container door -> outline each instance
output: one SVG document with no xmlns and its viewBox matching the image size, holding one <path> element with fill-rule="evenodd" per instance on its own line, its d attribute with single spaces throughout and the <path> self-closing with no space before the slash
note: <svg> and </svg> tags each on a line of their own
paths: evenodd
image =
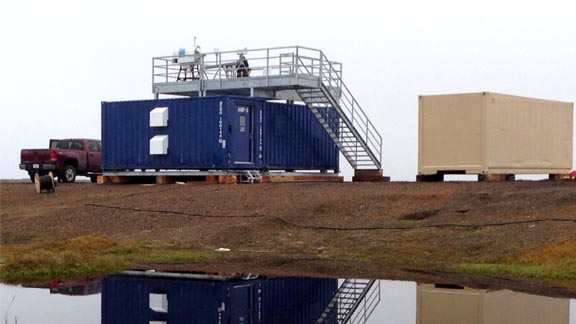
<svg viewBox="0 0 576 324">
<path fill-rule="evenodd" d="M 232 127 L 232 133 L 233 145 L 231 149 L 232 159 L 233 163 L 238 164 L 249 163 L 253 163 L 252 153 L 253 149 L 252 143 L 253 141 L 253 119 L 252 113 L 253 107 L 246 105 L 238 105 L 236 111 Z"/>
<path fill-rule="evenodd" d="M 250 324 L 254 323 L 253 319 L 252 290 L 253 286 L 249 285 L 244 286 L 238 286 L 231 289 L 230 294 L 230 300 L 229 302 L 231 323 L 240 324 Z"/>
</svg>

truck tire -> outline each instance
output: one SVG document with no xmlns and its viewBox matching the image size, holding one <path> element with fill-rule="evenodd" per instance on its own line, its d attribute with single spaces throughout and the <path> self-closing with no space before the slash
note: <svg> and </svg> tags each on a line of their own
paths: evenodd
<svg viewBox="0 0 576 324">
<path fill-rule="evenodd" d="M 62 176 L 62 181 L 65 183 L 73 183 L 75 180 L 77 173 L 77 172 L 74 166 L 72 165 L 66 165 L 64 168 Z"/>
<path fill-rule="evenodd" d="M 91 175 L 90 178 L 91 182 L 93 183 L 97 183 L 97 175 Z"/>
</svg>

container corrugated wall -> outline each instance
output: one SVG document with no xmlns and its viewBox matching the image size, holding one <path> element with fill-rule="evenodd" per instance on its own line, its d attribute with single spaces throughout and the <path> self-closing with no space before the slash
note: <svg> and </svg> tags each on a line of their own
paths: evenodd
<svg viewBox="0 0 576 324">
<path fill-rule="evenodd" d="M 573 104 L 569 103 L 484 92 L 480 93 L 426 96 L 421 96 L 419 100 L 419 174 L 428 175 L 440 172 L 452 173 L 461 172 L 472 174 L 557 174 L 569 172 L 572 167 L 573 137 Z"/>
<path fill-rule="evenodd" d="M 227 285 L 221 282 L 195 281 L 186 280 L 121 276 L 110 276 L 103 279 L 101 301 L 102 324 L 148 323 L 152 321 L 166 321 L 170 323 L 218 323 L 219 314 L 217 310 L 225 299 L 227 292 Z M 150 308 L 150 294 L 166 294 L 168 299 L 168 312 L 156 312 Z"/>
<path fill-rule="evenodd" d="M 102 287 L 102 324 L 147 323 L 154 321 L 166 321 L 173 324 L 184 323 L 214 324 L 219 323 L 242 323 L 241 317 L 248 323 L 264 324 L 269 323 L 281 323 L 302 324 L 315 323 L 337 289 L 337 279 L 309 278 L 281 278 L 234 281 L 217 281 L 162 278 L 153 278 L 117 275 L 104 277 Z M 150 310 L 150 294 L 166 294 L 168 302 L 166 313 Z M 252 317 L 251 321 L 246 317 Z"/>
<path fill-rule="evenodd" d="M 209 168 L 225 168 L 227 164 L 225 153 L 218 142 L 219 129 L 218 125 L 219 115 L 219 104 L 223 98 L 214 97 L 193 100 L 183 99 L 149 100 L 142 101 L 108 102 L 102 103 L 102 164 L 104 170 L 143 169 Z M 155 107 L 169 106 L 169 116 L 168 127 L 149 127 L 149 112 Z M 169 155 L 149 155 L 149 140 L 156 135 L 169 135 Z"/>
<path fill-rule="evenodd" d="M 265 164 L 268 169 L 338 169 L 339 152 L 337 147 L 329 136 L 306 106 L 274 103 L 267 103 L 264 112 L 263 128 L 264 132 L 264 146 Z"/>
<path fill-rule="evenodd" d="M 337 279 L 319 278 L 309 278 L 298 277 L 294 278 L 275 278 L 263 280 L 261 284 L 262 288 L 262 299 L 269 306 L 264 308 L 262 312 L 262 323 L 291 323 L 300 324 L 315 323 L 338 289 L 338 284 Z"/>
<path fill-rule="evenodd" d="M 235 97 L 207 97 L 203 98 L 191 98 L 114 102 L 102 102 L 102 166 L 104 171 L 116 171 L 146 169 L 194 170 L 199 169 L 221 170 L 236 169 L 313 170 L 339 170 L 339 156 L 337 147 L 306 106 L 269 103 L 259 99 Z M 168 125 L 164 127 L 150 127 L 150 111 L 160 107 L 168 107 Z M 150 139 L 158 135 L 168 135 L 168 154 L 150 155 Z"/>
</svg>

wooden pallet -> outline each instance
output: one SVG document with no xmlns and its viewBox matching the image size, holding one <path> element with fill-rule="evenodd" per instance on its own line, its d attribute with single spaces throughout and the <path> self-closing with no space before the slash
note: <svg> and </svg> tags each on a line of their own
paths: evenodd
<svg viewBox="0 0 576 324">
<path fill-rule="evenodd" d="M 516 181 L 516 174 L 478 174 L 478 182 L 497 182 Z M 431 175 L 416 175 L 416 182 L 444 182 L 444 176 L 449 174 L 438 173 Z M 549 181 L 559 181 L 565 178 L 567 176 L 563 174 L 549 174 Z"/>
<path fill-rule="evenodd" d="M 361 170 L 363 169 L 359 169 L 355 170 L 354 175 L 352 179 L 353 182 L 389 182 L 391 178 L 387 176 L 383 176 L 383 172 L 382 169 L 372 170 L 374 169 Z"/>
<path fill-rule="evenodd" d="M 173 184 L 177 182 L 191 182 L 189 181 L 203 182 L 207 184 L 235 184 L 240 183 L 240 176 L 235 175 L 183 176 L 124 176 L 113 176 L 99 175 L 97 184 L 156 184 L 160 185 L 167 184 Z M 274 183 L 297 182 L 343 182 L 344 177 L 331 175 L 330 176 L 316 175 L 292 175 L 268 175 L 262 176 L 262 180 L 257 183 Z"/>
<path fill-rule="evenodd" d="M 340 176 L 304 175 L 298 176 L 300 175 L 285 175 L 287 176 L 279 175 L 274 175 L 270 176 L 262 176 L 262 183 L 272 183 L 295 182 L 336 182 L 340 183 L 344 181 L 344 178 Z"/>
</svg>

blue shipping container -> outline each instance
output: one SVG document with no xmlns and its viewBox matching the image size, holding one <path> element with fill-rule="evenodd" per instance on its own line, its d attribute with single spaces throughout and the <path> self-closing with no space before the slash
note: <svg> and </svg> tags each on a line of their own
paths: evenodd
<svg viewBox="0 0 576 324">
<path fill-rule="evenodd" d="M 102 102 L 102 166 L 104 171 L 116 171 L 146 169 L 189 170 L 218 170 L 241 169 L 270 170 L 339 170 L 339 155 L 337 147 L 307 107 L 302 105 L 271 103 L 261 99 L 223 96 L 211 97 L 112 102 Z M 168 117 L 166 126 L 150 127 L 150 112 L 156 108 L 166 108 Z M 167 135 L 167 154 L 150 154 L 150 140 L 156 136 Z"/>
<path fill-rule="evenodd" d="M 277 323 L 304 324 L 315 323 L 337 290 L 337 279 L 313 278 L 264 278 L 245 280 L 208 280 L 180 279 L 157 277 L 143 277 L 124 275 L 112 275 L 104 278 L 102 284 L 102 324 L 147 323 L 154 321 L 172 323 L 199 323 L 203 324 L 218 323 L 249 323 L 258 324 Z M 158 296 L 165 301 L 160 309 L 154 301 Z"/>
</svg>

